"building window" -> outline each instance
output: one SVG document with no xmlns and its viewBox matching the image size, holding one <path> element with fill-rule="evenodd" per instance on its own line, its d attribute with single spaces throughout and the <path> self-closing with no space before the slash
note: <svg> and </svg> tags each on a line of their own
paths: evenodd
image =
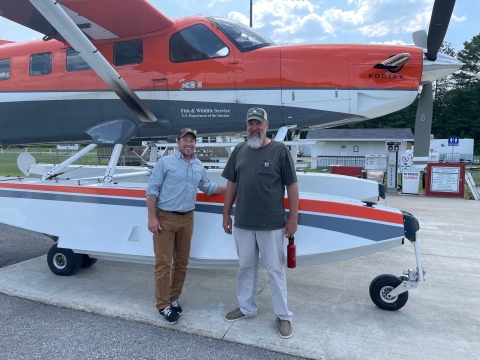
<svg viewBox="0 0 480 360">
<path fill-rule="evenodd" d="M 359 146 L 353 146 L 353 152 L 359 152 Z"/>
<path fill-rule="evenodd" d="M 1 59 L 0 62 L 0 80 L 6 80 L 10 78 L 10 59 Z"/>
<path fill-rule="evenodd" d="M 209 28 L 201 24 L 197 24 L 180 31 L 171 36 L 169 46 L 170 60 L 173 62 L 183 62 L 201 60 L 224 57 L 229 54 L 229 49 Z"/>
<path fill-rule="evenodd" d="M 92 68 L 85 62 L 85 61 L 81 56 L 79 53 L 72 49 L 68 49 L 66 55 L 66 67 L 68 72 L 78 71 L 83 70 L 88 70 Z"/>
<path fill-rule="evenodd" d="M 133 64 L 140 64 L 143 60 L 143 40 L 139 39 L 140 40 L 136 40 L 114 43 L 114 65 L 119 66 Z"/>
<path fill-rule="evenodd" d="M 34 54 L 30 56 L 30 76 L 36 76 L 50 74 L 52 71 L 52 53 L 47 52 L 45 53 Z"/>
</svg>

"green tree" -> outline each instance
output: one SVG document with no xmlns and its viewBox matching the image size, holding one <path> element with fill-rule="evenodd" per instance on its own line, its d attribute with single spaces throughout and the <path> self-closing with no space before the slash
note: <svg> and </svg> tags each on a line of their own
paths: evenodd
<svg viewBox="0 0 480 360">
<path fill-rule="evenodd" d="M 449 75 L 434 82 L 433 90 L 434 92 L 433 96 L 434 100 L 433 106 L 432 125 L 432 133 L 435 138 L 445 138 L 452 134 L 446 133 L 446 128 L 449 118 L 447 117 L 448 101 L 449 97 L 448 94 L 457 87 L 456 79 L 453 75 Z M 439 52 L 448 55 L 455 58 L 457 55 L 449 42 L 443 42 Z"/>
<path fill-rule="evenodd" d="M 457 58 L 464 64 L 459 73 L 454 75 L 455 78 L 459 85 L 464 88 L 470 88 L 480 86 L 480 34 L 473 37 L 471 41 L 464 42 L 464 49 L 458 52 Z"/>
</svg>

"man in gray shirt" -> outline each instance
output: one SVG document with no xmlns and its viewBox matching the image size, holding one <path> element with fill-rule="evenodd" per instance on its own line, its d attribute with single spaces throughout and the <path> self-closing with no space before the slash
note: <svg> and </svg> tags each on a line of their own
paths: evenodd
<svg viewBox="0 0 480 360">
<path fill-rule="evenodd" d="M 153 233 L 153 238 L 155 257 L 155 266 L 154 275 L 155 283 L 156 307 L 169 324 L 174 324 L 183 312 L 179 302 L 186 275 L 194 223 L 194 212 L 197 190 L 199 189 L 208 195 L 225 193 L 225 188 L 209 181 L 207 174 L 202 163 L 194 154 L 196 143 L 196 135 L 189 127 L 180 131 L 177 140 L 178 151 L 173 154 L 160 158 L 153 169 L 147 188 L 148 229 Z"/>
<path fill-rule="evenodd" d="M 222 174 L 228 181 L 226 189 L 223 216 L 223 228 L 226 233 L 234 235 L 240 267 L 237 278 L 237 297 L 240 307 L 228 313 L 225 317 L 225 321 L 234 321 L 247 317 L 256 316 L 258 308 L 257 301 L 258 263 L 260 253 L 269 277 L 275 318 L 278 320 L 279 333 L 282 338 L 290 338 L 294 332 L 291 323 L 293 315 L 288 309 L 285 270 L 284 237 L 292 237 L 297 229 L 299 195 L 296 174 L 291 155 L 285 145 L 271 140 L 266 137 L 268 126 L 267 113 L 262 108 L 251 108 L 247 114 L 247 123 L 248 141 L 235 147 Z M 290 217 L 286 222 L 284 203 L 285 186 L 288 194 Z M 234 231 L 230 211 L 236 198 Z"/>
</svg>

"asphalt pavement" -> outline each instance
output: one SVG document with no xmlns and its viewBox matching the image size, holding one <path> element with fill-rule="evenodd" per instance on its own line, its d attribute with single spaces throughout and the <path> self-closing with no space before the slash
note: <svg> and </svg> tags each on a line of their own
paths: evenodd
<svg viewBox="0 0 480 360">
<path fill-rule="evenodd" d="M 7 360 L 34 359 L 64 360 L 73 359 L 224 359 L 301 359 L 298 357 L 279 353 L 252 346 L 204 337 L 108 316 L 103 316 L 44 304 L 11 296 L 0 294 L 0 358 Z M 54 241 L 39 238 L 0 229 L 0 269 L 11 265 L 46 254 Z"/>
</svg>

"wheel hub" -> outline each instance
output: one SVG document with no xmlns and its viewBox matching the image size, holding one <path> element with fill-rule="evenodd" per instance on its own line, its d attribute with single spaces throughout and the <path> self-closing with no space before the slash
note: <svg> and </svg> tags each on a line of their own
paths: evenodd
<svg viewBox="0 0 480 360">
<path fill-rule="evenodd" d="M 387 303 L 393 303 L 397 301 L 398 297 L 399 296 L 390 297 L 392 298 L 388 297 L 388 294 L 395 289 L 393 288 L 395 287 L 390 286 L 384 286 L 380 291 L 380 296 L 383 301 Z"/>
<path fill-rule="evenodd" d="M 56 268 L 61 270 L 65 268 L 67 264 L 67 260 L 64 254 L 60 253 L 56 253 L 53 257 L 53 264 Z"/>
</svg>

